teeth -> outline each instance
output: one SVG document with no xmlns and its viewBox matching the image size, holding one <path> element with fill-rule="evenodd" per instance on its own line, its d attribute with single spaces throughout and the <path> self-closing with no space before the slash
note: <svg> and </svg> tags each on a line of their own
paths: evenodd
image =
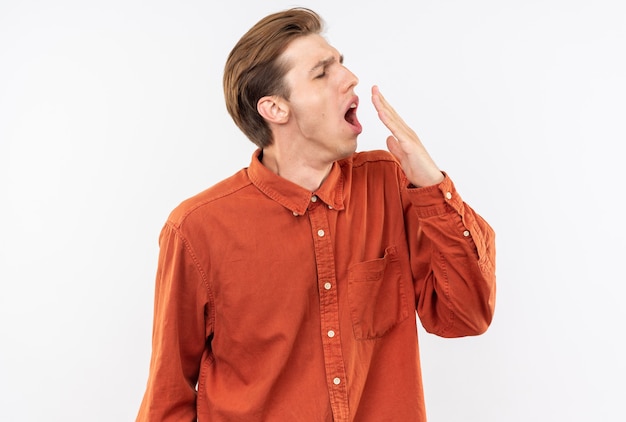
<svg viewBox="0 0 626 422">
<path fill-rule="evenodd" d="M 356 103 L 352 103 L 350 106 L 351 109 L 353 109 L 357 107 Z"/>
</svg>

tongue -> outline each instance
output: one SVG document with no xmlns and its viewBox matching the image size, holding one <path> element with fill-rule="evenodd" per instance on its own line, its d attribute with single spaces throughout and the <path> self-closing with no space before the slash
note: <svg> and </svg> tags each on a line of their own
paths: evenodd
<svg viewBox="0 0 626 422">
<path fill-rule="evenodd" d="M 357 118 L 356 115 L 356 108 L 350 108 L 346 113 L 344 117 L 346 121 L 353 125 L 357 125 L 359 123 Z"/>
<path fill-rule="evenodd" d="M 346 113 L 344 117 L 345 119 L 352 127 L 357 133 L 361 133 L 362 129 L 362 127 L 357 117 L 356 108 L 350 108 Z"/>
</svg>

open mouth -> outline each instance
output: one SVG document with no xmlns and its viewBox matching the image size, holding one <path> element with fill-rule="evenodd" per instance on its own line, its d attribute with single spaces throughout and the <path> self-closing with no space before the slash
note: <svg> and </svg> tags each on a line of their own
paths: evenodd
<svg viewBox="0 0 626 422">
<path fill-rule="evenodd" d="M 351 103 L 349 107 L 344 116 L 344 118 L 352 127 L 354 131 L 358 134 L 362 132 L 362 127 L 357 117 L 357 112 L 356 114 L 358 104 L 358 100 Z"/>
<path fill-rule="evenodd" d="M 344 116 L 345 120 L 352 125 L 354 125 L 358 124 L 358 121 L 356 115 L 357 104 L 356 103 L 352 103 L 347 111 Z"/>
</svg>

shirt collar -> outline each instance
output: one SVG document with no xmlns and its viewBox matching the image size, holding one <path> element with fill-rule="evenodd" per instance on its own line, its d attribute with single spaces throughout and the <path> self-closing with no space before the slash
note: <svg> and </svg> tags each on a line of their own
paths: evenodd
<svg viewBox="0 0 626 422">
<path fill-rule="evenodd" d="M 284 206 L 294 213 L 299 215 L 303 215 L 311 203 L 311 199 L 313 195 L 320 199 L 327 205 L 335 209 L 340 210 L 344 209 L 344 203 L 343 192 L 344 182 L 341 167 L 338 162 L 334 162 L 328 176 L 317 191 L 311 192 L 304 188 L 274 173 L 263 165 L 260 159 L 262 153 L 262 149 L 257 149 L 254 153 L 248 171 L 248 175 L 251 181 L 256 187 L 270 198 Z"/>
</svg>

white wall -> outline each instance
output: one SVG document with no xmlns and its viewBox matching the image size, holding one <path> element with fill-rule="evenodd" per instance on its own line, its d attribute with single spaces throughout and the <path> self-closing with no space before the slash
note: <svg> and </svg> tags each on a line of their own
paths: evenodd
<svg viewBox="0 0 626 422">
<path fill-rule="evenodd" d="M 359 113 L 365 128 L 359 149 L 384 148 L 385 128 L 377 121 L 369 103 L 369 87 L 376 82 L 396 108 L 417 131 L 439 165 L 453 177 L 465 200 L 491 222 L 498 235 L 498 302 L 494 324 L 484 336 L 446 341 L 420 332 L 428 413 L 433 422 L 625 421 L 624 275 L 626 247 L 623 211 L 626 98 L 626 16 L 621 0 L 467 1 L 251 1 L 238 2 L 109 0 L 40 2 L 0 0 L 0 248 L 0 421 L 133 421 L 147 378 L 158 233 L 169 211 L 182 200 L 248 164 L 254 146 L 240 134 L 224 110 L 220 76 L 227 53 L 245 30 L 266 14 L 295 5 L 312 6 L 327 20 L 329 40 L 346 55 L 346 63 L 361 79 Z"/>
</svg>

